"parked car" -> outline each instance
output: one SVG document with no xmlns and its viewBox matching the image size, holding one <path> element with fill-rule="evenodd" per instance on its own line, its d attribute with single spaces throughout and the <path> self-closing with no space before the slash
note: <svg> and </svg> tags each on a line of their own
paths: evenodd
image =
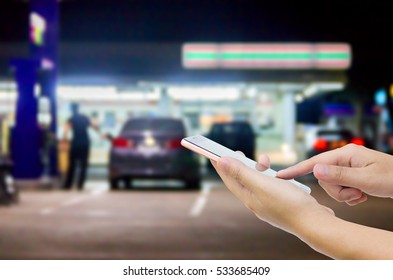
<svg viewBox="0 0 393 280">
<path fill-rule="evenodd" d="M 246 121 L 230 121 L 232 122 L 218 123 L 213 124 L 207 136 L 208 138 L 221 144 L 235 151 L 242 151 L 248 158 L 254 159 L 255 155 L 255 134 L 250 124 Z M 212 165 L 210 164 L 207 166 L 212 167 Z"/>
<path fill-rule="evenodd" d="M 314 156 L 320 153 L 342 147 L 350 143 L 354 143 L 355 144 L 364 146 L 365 142 L 363 138 L 355 137 L 351 131 L 347 129 L 321 129 L 316 132 L 316 138 L 311 149 L 307 152 L 307 156 L 310 157 Z"/>
<path fill-rule="evenodd" d="M 164 118 L 134 118 L 127 121 L 124 125 L 119 136 L 113 139 L 110 153 L 109 168 L 109 180 L 111 189 L 119 189 L 121 181 L 127 187 L 132 188 L 132 180 L 139 178 L 174 179 L 180 180 L 185 182 L 185 188 L 192 189 L 200 189 L 201 183 L 198 158 L 194 153 L 182 147 L 180 143 L 182 138 L 186 137 L 185 127 L 182 121 L 178 119 Z"/>
</svg>

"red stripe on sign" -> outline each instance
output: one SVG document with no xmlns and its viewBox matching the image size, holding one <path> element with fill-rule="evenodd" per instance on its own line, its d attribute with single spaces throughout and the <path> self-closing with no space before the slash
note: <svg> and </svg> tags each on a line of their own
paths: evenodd
<svg viewBox="0 0 393 280">
<path fill-rule="evenodd" d="M 186 67 L 218 67 L 218 62 L 204 61 L 184 61 L 183 64 Z"/>
<path fill-rule="evenodd" d="M 212 45 L 184 45 L 183 48 L 183 52 L 190 52 L 207 51 L 211 51 L 216 52 L 218 50 L 218 46 L 214 44 L 210 44 Z"/>
<path fill-rule="evenodd" d="M 231 61 L 226 61 L 221 63 L 222 67 L 264 67 L 268 68 L 270 67 L 274 68 L 278 67 L 293 68 L 303 68 L 310 67 L 312 66 L 312 62 L 308 61 L 300 62 L 298 61 L 294 62 L 282 61 L 284 62 L 270 61 L 251 61 L 243 62 L 245 61 L 239 62 L 240 61 L 235 62 Z"/>
<path fill-rule="evenodd" d="M 350 62 L 348 61 L 319 61 L 315 63 L 316 68 L 347 68 L 350 66 Z"/>
<path fill-rule="evenodd" d="M 315 50 L 318 52 L 350 52 L 350 46 L 345 44 L 318 44 L 315 46 Z"/>
<path fill-rule="evenodd" d="M 316 63 L 318 64 L 322 64 L 320 63 L 325 64 L 348 64 L 351 62 L 348 60 L 317 60 Z"/>
<path fill-rule="evenodd" d="M 300 45 L 295 44 L 291 45 L 273 44 L 257 44 L 253 45 L 229 44 L 225 44 L 221 46 L 221 51 L 224 52 L 244 51 L 245 52 L 251 51 L 266 52 L 311 52 L 313 49 L 311 45 L 299 44 Z"/>
</svg>

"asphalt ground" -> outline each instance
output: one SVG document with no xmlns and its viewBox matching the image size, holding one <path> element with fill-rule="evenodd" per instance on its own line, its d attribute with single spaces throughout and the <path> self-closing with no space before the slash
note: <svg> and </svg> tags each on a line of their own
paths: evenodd
<svg viewBox="0 0 393 280">
<path fill-rule="evenodd" d="M 326 257 L 314 251 L 296 237 L 275 228 L 259 220 L 231 194 L 217 177 L 211 176 L 204 180 L 202 191 L 186 191 L 176 188 L 168 188 L 168 184 L 152 182 L 142 182 L 133 190 L 110 191 L 105 180 L 88 181 L 84 191 L 42 190 L 21 190 L 19 203 L 11 206 L 0 206 L 0 259 L 165 259 L 286 259 L 326 259 Z M 301 180 L 313 188 L 312 194 L 323 204 L 333 208 L 337 216 L 352 221 L 393 231 L 393 201 L 389 199 L 370 199 L 367 203 L 354 207 L 333 201 L 320 189 L 314 179 L 309 176 Z"/>
</svg>

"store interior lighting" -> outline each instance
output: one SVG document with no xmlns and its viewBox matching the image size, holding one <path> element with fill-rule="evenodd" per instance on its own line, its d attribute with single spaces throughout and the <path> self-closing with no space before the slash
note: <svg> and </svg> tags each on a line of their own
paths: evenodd
<svg viewBox="0 0 393 280">
<path fill-rule="evenodd" d="M 232 100 L 236 100 L 240 98 L 240 89 L 236 87 L 169 87 L 167 92 L 170 97 L 176 100 L 186 100 L 195 101 L 202 100 L 206 101 L 219 100 L 229 101 Z"/>
<path fill-rule="evenodd" d="M 295 100 L 298 104 L 306 99 L 321 93 L 343 90 L 345 84 L 338 82 L 316 82 L 311 84 L 297 83 L 265 83 L 244 85 L 244 84 L 200 86 L 196 85 L 184 86 L 171 85 L 151 86 L 138 87 L 119 90 L 116 86 L 66 86 L 60 85 L 57 90 L 57 95 L 60 100 L 81 101 L 92 101 L 96 100 L 119 101 L 133 100 L 148 101 L 156 101 L 160 99 L 162 88 L 166 88 L 169 97 L 177 101 L 232 101 L 242 99 L 241 93 L 246 89 L 245 95 L 249 98 L 255 97 L 265 92 L 299 92 L 295 96 Z M 7 82 L 2 82 L 0 85 L 0 100 L 11 101 L 16 99 L 16 87 L 15 83 Z"/>
<path fill-rule="evenodd" d="M 309 85 L 304 89 L 303 93 L 303 97 L 305 98 L 309 98 L 316 95 L 317 94 L 319 94 L 327 92 L 338 91 L 343 90 L 345 86 L 344 85 L 343 83 L 335 82 L 320 82 L 316 83 L 313 83 Z"/>
<path fill-rule="evenodd" d="M 159 92 L 148 92 L 140 90 L 130 91 L 123 91 L 119 93 L 116 87 L 64 87 L 60 86 L 58 89 L 58 97 L 64 100 L 81 101 L 103 100 L 110 101 L 137 100 L 159 100 Z"/>
</svg>

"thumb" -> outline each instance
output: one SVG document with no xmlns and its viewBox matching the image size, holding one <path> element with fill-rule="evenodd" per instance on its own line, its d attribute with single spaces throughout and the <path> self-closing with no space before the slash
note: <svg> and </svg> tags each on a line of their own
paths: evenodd
<svg viewBox="0 0 393 280">
<path fill-rule="evenodd" d="M 361 186 L 364 181 L 364 174 L 357 168 L 346 167 L 340 166 L 321 164 L 316 164 L 313 169 L 314 176 L 319 180 L 332 184 L 344 186 L 349 187 L 354 187 L 356 188 Z"/>
<path fill-rule="evenodd" d="M 219 169 L 220 170 L 226 175 L 231 177 L 240 183 L 242 183 L 244 175 L 243 174 L 245 170 L 244 168 L 245 166 L 240 161 L 227 157 L 223 157 L 218 160 L 217 165 Z"/>
<path fill-rule="evenodd" d="M 247 190 L 251 193 L 264 193 L 264 195 L 271 194 L 269 195 L 275 194 L 282 191 L 282 188 L 278 188 L 277 185 L 279 182 L 277 178 L 265 175 L 262 173 L 245 165 L 245 164 L 236 159 L 228 157 L 222 157 L 217 162 L 217 170 L 220 176 L 223 175 L 224 182 L 232 183 L 236 182 L 236 186 L 241 186 L 242 190 L 241 191 Z M 230 190 L 236 194 L 238 191 L 228 185 L 227 186 Z M 287 184 L 294 188 L 293 184 L 288 182 Z"/>
<path fill-rule="evenodd" d="M 240 161 L 233 158 L 227 157 L 223 157 L 218 160 L 217 165 L 218 169 L 225 174 L 225 175 L 230 177 L 242 185 L 246 188 L 250 189 L 253 187 L 254 179 L 255 175 L 253 170 L 245 165 L 241 162 Z"/>
</svg>

